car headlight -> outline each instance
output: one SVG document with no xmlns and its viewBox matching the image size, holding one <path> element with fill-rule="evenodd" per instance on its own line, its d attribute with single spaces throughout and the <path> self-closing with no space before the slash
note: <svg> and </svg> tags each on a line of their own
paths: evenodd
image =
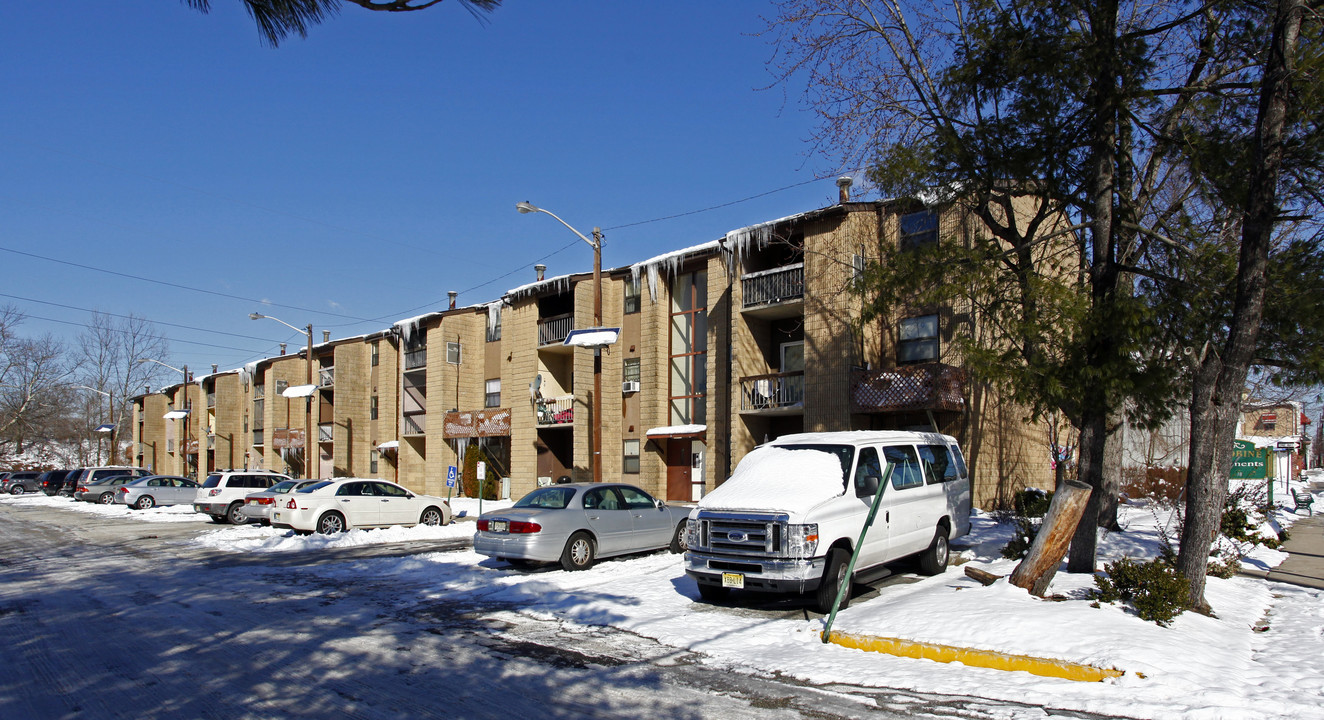
<svg viewBox="0 0 1324 720">
<path fill-rule="evenodd" d="M 687 519 L 686 533 L 687 539 L 687 547 L 692 548 L 701 546 L 700 529 L 700 523 L 693 519 Z"/>
<path fill-rule="evenodd" d="M 789 556 L 799 558 L 814 557 L 819 539 L 817 523 L 811 524 L 793 524 L 787 526 L 787 552 Z"/>
</svg>

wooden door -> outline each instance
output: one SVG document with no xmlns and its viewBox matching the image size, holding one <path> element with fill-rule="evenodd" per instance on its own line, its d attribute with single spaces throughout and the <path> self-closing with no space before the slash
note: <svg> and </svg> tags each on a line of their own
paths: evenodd
<svg viewBox="0 0 1324 720">
<path fill-rule="evenodd" d="M 691 441 L 687 439 L 673 439 L 667 441 L 666 463 L 667 467 L 667 482 L 666 501 L 689 501 L 692 495 L 691 476 Z"/>
</svg>

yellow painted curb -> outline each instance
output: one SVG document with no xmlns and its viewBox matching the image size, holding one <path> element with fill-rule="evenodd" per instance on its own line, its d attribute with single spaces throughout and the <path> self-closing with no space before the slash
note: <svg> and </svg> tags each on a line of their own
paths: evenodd
<svg viewBox="0 0 1324 720">
<path fill-rule="evenodd" d="M 828 638 L 829 642 L 849 648 L 919 659 L 926 659 L 944 663 L 959 662 L 969 666 L 988 668 L 1010 671 L 1023 671 L 1040 676 L 1057 677 L 1075 681 L 1094 682 L 1123 675 L 1122 671 L 1110 668 L 1101 668 L 1059 660 L 1039 658 L 1028 656 L 882 637 L 854 635 L 833 631 Z"/>
</svg>

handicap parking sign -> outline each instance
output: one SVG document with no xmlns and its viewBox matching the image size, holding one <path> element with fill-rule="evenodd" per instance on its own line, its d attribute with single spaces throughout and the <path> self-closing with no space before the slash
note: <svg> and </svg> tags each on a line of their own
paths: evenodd
<svg viewBox="0 0 1324 720">
<path fill-rule="evenodd" d="M 458 473 L 457 466 L 448 466 L 447 483 L 447 487 L 455 487 L 457 483 Z"/>
</svg>

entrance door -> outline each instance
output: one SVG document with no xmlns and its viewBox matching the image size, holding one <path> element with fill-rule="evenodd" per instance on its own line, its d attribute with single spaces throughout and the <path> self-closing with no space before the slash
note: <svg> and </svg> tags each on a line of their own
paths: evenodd
<svg viewBox="0 0 1324 720">
<path fill-rule="evenodd" d="M 691 440 L 674 438 L 667 441 L 666 463 L 667 467 L 667 486 L 666 501 L 690 501 L 692 496 L 691 463 Z"/>
</svg>

